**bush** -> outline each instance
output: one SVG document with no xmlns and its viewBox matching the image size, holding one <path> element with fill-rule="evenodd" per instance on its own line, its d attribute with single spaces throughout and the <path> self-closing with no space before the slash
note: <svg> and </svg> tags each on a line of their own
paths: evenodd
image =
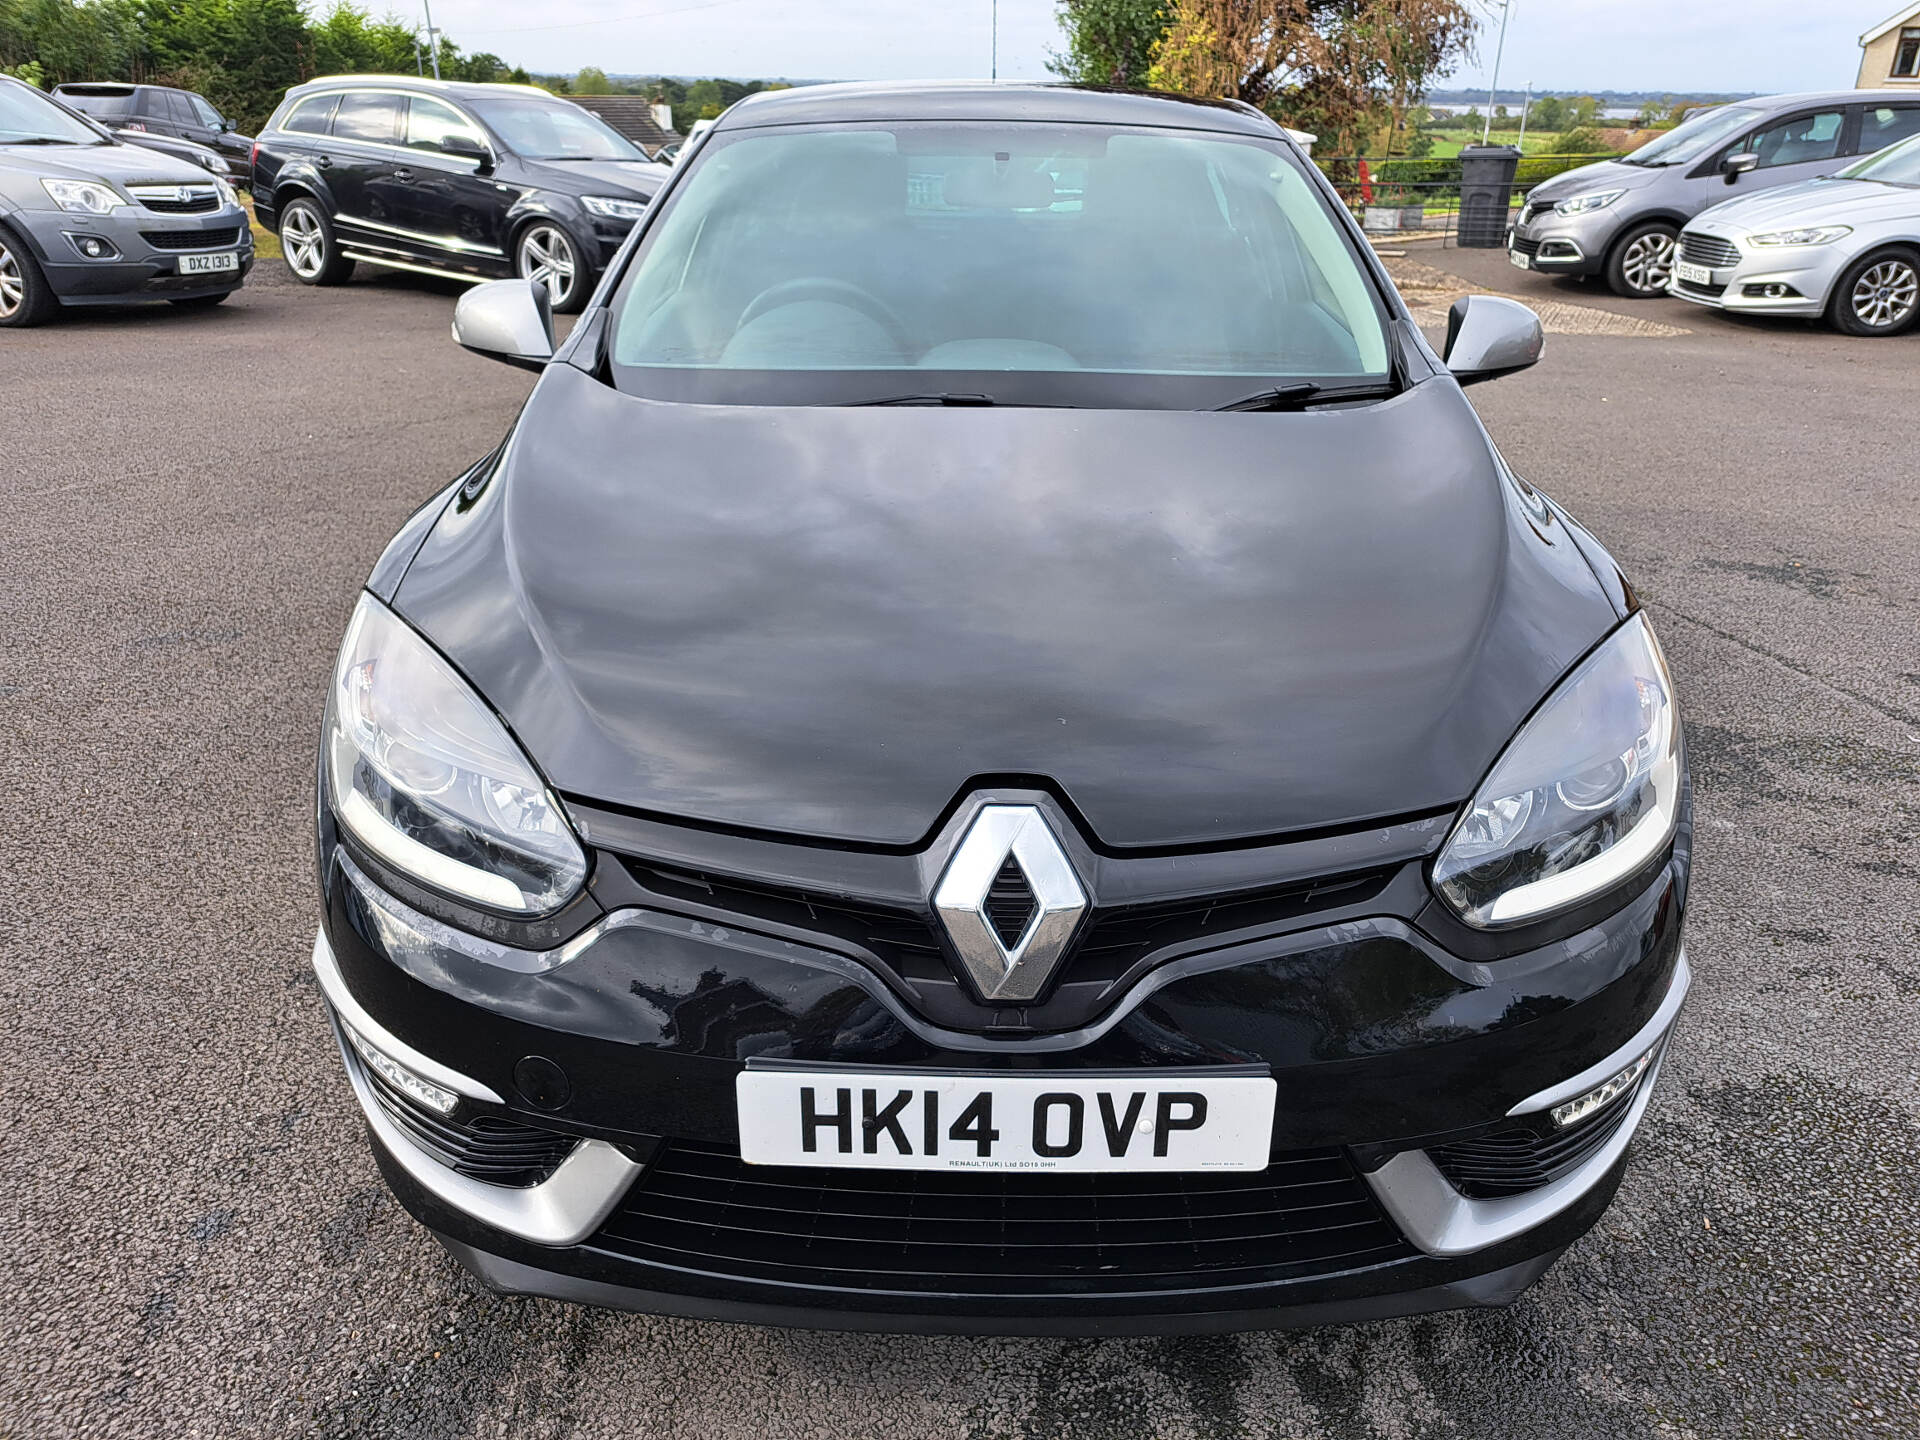
<svg viewBox="0 0 1920 1440">
<path fill-rule="evenodd" d="M 1561 154 L 1598 154 L 1608 152 L 1610 148 L 1602 135 L 1592 127 L 1582 126 L 1562 133 L 1557 148 Z"/>
</svg>

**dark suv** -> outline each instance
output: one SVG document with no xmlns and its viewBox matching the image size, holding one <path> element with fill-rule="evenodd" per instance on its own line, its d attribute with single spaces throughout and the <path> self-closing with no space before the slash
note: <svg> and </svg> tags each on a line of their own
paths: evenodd
<svg viewBox="0 0 1920 1440">
<path fill-rule="evenodd" d="M 253 190 L 260 222 L 279 231 L 289 267 L 301 282 L 318 285 L 342 283 L 358 262 L 470 280 L 516 276 L 544 283 L 556 311 L 580 309 L 604 267 L 670 173 L 589 112 L 532 86 L 446 83 L 383 75 L 320 79 L 290 91 L 259 138 L 253 160 Z"/>
<path fill-rule="evenodd" d="M 64 103 L 89 115 L 110 129 L 126 130 L 185 140 L 210 148 L 225 159 L 237 176 L 245 177 L 253 143 L 252 137 L 240 133 L 204 97 L 194 92 L 165 86 L 111 82 L 88 82 L 57 85 L 51 93 Z"/>
</svg>

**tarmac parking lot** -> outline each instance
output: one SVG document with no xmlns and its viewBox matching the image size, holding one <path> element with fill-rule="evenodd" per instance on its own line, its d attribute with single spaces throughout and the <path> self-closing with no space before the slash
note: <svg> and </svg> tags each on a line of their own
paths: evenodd
<svg viewBox="0 0 1920 1440">
<path fill-rule="evenodd" d="M 451 345 L 453 288 L 392 277 L 309 291 L 268 260 L 225 307 L 90 315 L 0 339 L 3 644 L 0 648 L 0 868 L 13 901 L 0 938 L 0 1015 L 10 1042 L 0 1129 L 0 1436 L 510 1436 L 1533 1437 L 1914 1435 L 1920 1403 L 1920 481 L 1913 436 L 1920 336 L 1876 342 L 1663 303 L 1637 304 L 1509 268 L 1500 254 L 1414 246 L 1392 261 L 1426 324 L 1459 292 L 1493 289 L 1541 305 L 1551 333 L 1540 367 L 1469 393 L 1510 461 L 1601 535 L 1639 589 L 1675 666 L 1697 790 L 1696 865 L 1688 946 L 1696 984 L 1616 1206 L 1512 1308 L 1318 1331 L 1170 1340 L 975 1340 L 786 1332 L 599 1312 L 483 1294 L 390 1199 L 375 1170 L 311 976 L 313 750 L 326 676 L 358 585 L 403 517 L 503 434 L 533 379 Z"/>
</svg>

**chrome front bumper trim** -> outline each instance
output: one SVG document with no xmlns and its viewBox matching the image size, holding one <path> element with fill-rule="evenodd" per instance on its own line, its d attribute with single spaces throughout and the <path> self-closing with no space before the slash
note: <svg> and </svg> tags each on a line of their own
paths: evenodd
<svg viewBox="0 0 1920 1440">
<path fill-rule="evenodd" d="M 1402 1152 L 1365 1177 L 1383 1208 L 1415 1246 L 1433 1256 L 1455 1256 L 1476 1252 L 1524 1233 L 1572 1206 L 1606 1175 L 1626 1150 L 1651 1099 L 1664 1057 L 1664 1048 L 1638 1086 L 1624 1121 L 1604 1146 L 1572 1172 L 1534 1191 L 1496 1200 L 1474 1200 L 1459 1194 L 1422 1150 Z M 1631 1065 L 1636 1058 L 1668 1036 L 1690 986 L 1691 972 L 1683 949 L 1668 993 L 1656 1013 L 1636 1035 L 1604 1060 L 1555 1085 L 1522 1100 L 1507 1112 L 1513 1116 L 1534 1114 L 1586 1092 Z"/>
<path fill-rule="evenodd" d="M 340 1036 L 342 1058 L 356 1099 L 375 1138 L 416 1183 L 441 1202 L 486 1225 L 535 1244 L 562 1248 L 583 1242 L 603 1223 L 643 1168 L 609 1142 L 584 1139 L 546 1181 L 530 1187 L 499 1187 L 461 1175 L 425 1153 L 386 1115 L 358 1061 Z M 433 1060 L 399 1040 L 373 1020 L 348 992 L 324 933 L 317 933 L 312 958 L 317 979 L 334 1017 L 391 1058 L 437 1084 L 473 1099 L 502 1104 L 493 1090 Z"/>
</svg>

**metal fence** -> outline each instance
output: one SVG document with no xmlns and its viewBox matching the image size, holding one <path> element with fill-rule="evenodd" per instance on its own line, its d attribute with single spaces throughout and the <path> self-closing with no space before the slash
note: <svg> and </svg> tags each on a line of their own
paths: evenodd
<svg viewBox="0 0 1920 1440">
<path fill-rule="evenodd" d="M 1372 234 L 1407 238 L 1437 236 L 1443 246 L 1454 243 L 1459 227 L 1461 203 L 1461 162 L 1459 158 L 1316 156 L 1312 157 L 1366 230 Z M 1617 157 L 1611 154 L 1534 154 L 1520 157 L 1508 205 L 1509 215 L 1523 202 L 1526 194 L 1540 182 L 1579 166 Z"/>
</svg>

